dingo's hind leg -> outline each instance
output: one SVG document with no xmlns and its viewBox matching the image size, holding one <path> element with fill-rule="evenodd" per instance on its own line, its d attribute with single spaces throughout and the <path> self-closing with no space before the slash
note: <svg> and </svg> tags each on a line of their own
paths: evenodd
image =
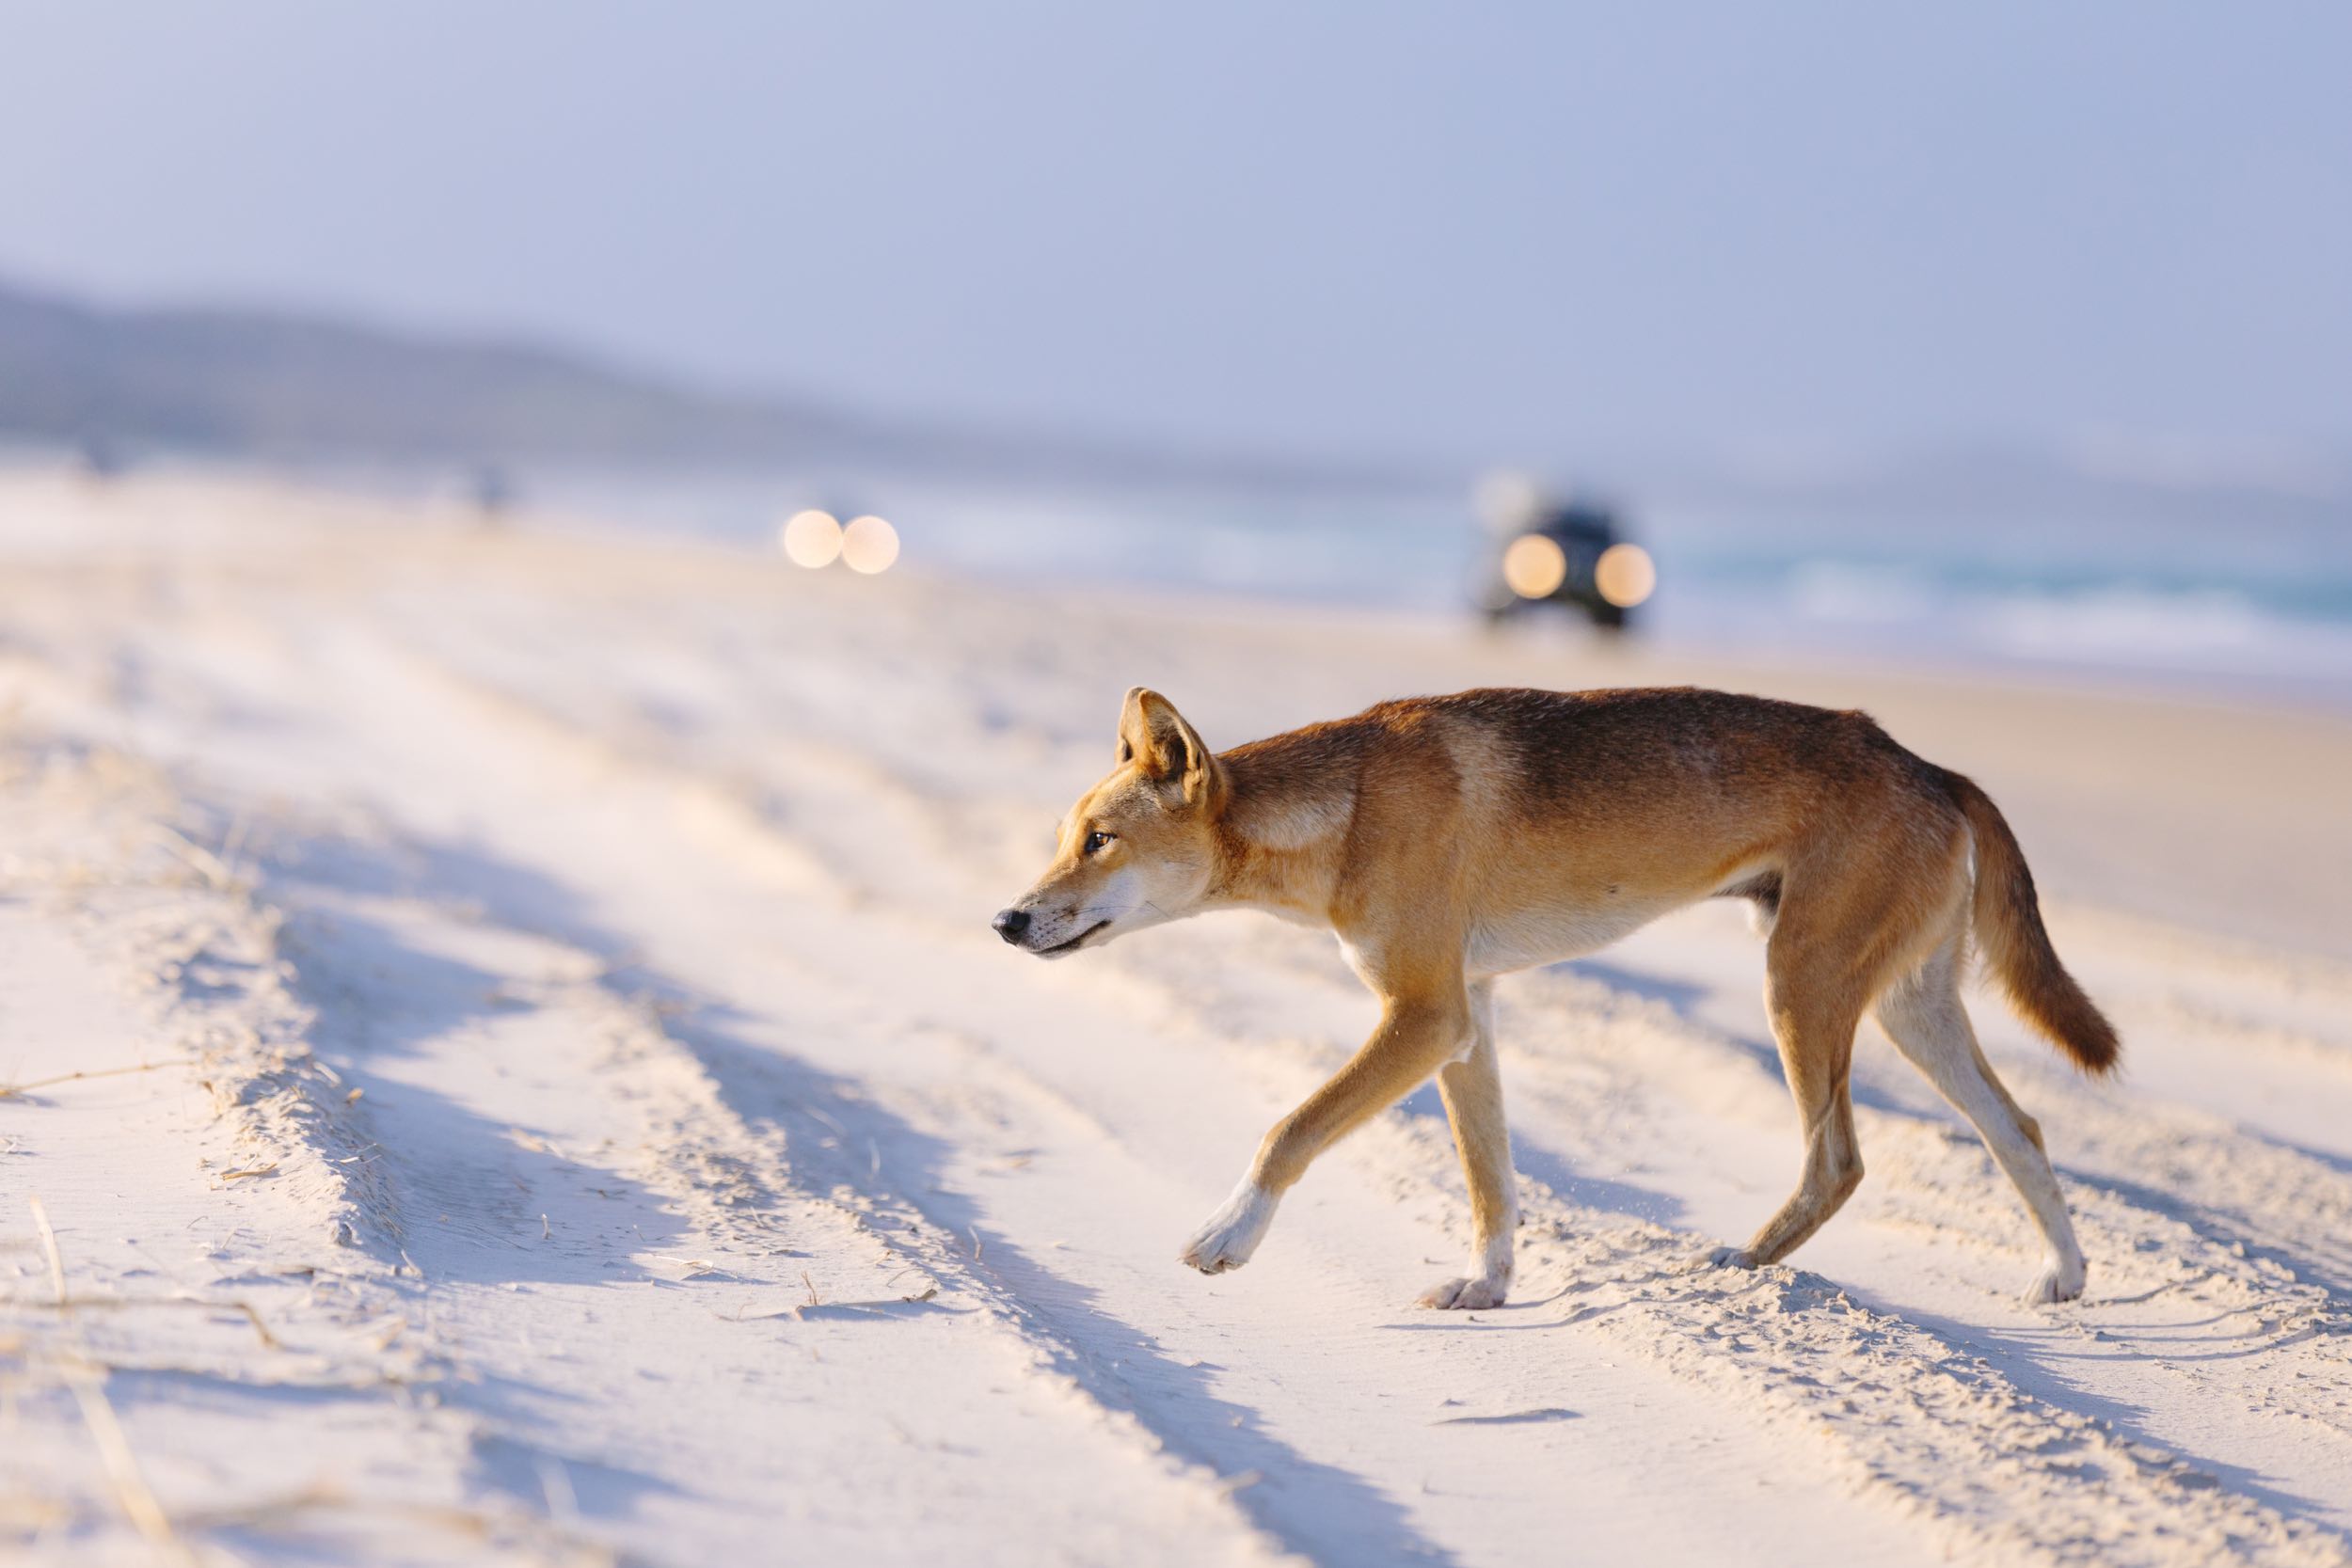
<svg viewBox="0 0 2352 1568">
<path fill-rule="evenodd" d="M 1859 1005 L 1849 997 L 1851 983 L 1828 942 L 1809 938 L 1783 913 L 1768 948 L 1766 1004 L 1786 1077 L 1804 1131 L 1804 1164 L 1797 1189 L 1744 1247 L 1723 1247 L 1710 1256 L 1717 1265 L 1749 1268 L 1777 1261 L 1809 1237 L 1843 1205 L 1864 1176 L 1848 1084 Z"/>
<path fill-rule="evenodd" d="M 1937 948 L 1918 969 L 1891 986 L 1876 1004 L 1875 1015 L 1898 1048 L 1973 1126 L 2026 1205 L 2045 1244 L 2044 1267 L 2024 1293 L 2027 1303 L 2063 1302 L 2082 1294 L 2087 1269 L 2036 1122 L 2016 1104 L 1983 1056 L 1960 996 L 1961 943 L 1957 936 Z"/>
<path fill-rule="evenodd" d="M 1468 988 L 1474 1038 L 1467 1056 L 1439 1069 L 1438 1082 L 1454 1136 L 1471 1202 L 1473 1231 L 1470 1275 L 1438 1282 L 1420 1297 L 1417 1305 L 1438 1308 L 1479 1308 L 1499 1307 L 1506 1300 L 1512 1275 L 1518 1208 L 1494 1038 L 1491 981 L 1480 981 Z"/>
</svg>

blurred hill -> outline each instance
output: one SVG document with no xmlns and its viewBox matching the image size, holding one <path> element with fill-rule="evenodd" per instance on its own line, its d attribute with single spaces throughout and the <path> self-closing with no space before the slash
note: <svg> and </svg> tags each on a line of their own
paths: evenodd
<svg viewBox="0 0 2352 1568">
<path fill-rule="evenodd" d="M 103 307 L 0 281 L 0 439 L 103 450 L 114 457 L 181 452 L 268 460 L 348 459 L 437 466 L 485 464 L 687 471 L 826 467 L 897 474 L 1409 497 L 1430 516 L 1456 517 L 1467 473 L 1308 455 L 1198 452 L 1144 444 L 885 417 L 805 400 L 724 393 L 546 343 L 389 329 L 324 316 L 246 309 Z M 2233 448 L 2113 440 L 1982 443 L 1903 452 L 1692 450 L 1612 456 L 1611 479 L 1648 510 L 1677 514 L 1768 546 L 1779 539 L 1819 546 L 1906 531 L 1900 548 L 2043 553 L 2074 535 L 2129 560 L 2157 532 L 2231 540 L 2233 547 L 2300 551 L 2352 536 L 2352 452 L 2304 446 Z"/>
<path fill-rule="evenodd" d="M 664 462 L 793 457 L 823 446 L 877 438 L 840 417 L 811 407 L 716 398 L 537 345 L 409 337 L 325 319 L 236 310 L 99 309 L 0 285 L 0 431 L 67 442 L 98 439 L 228 451 L 332 451 L 392 457 L 602 455 Z"/>
<path fill-rule="evenodd" d="M 1387 485 L 1409 477 L 1284 458 L 1201 455 L 867 417 L 805 401 L 721 394 L 570 351 L 527 342 L 394 331 L 326 317 L 230 308 L 111 309 L 0 283 L 0 436 L 40 442 L 277 458 L 326 456 L 417 462 L 568 461 L 686 467 L 853 462 L 904 469 L 1150 482 L 1211 480 L 1285 484 Z"/>
</svg>

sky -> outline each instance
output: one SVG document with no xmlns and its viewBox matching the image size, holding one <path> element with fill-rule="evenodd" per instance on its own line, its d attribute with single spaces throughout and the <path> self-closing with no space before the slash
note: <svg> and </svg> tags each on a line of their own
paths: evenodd
<svg viewBox="0 0 2352 1568">
<path fill-rule="evenodd" d="M 993 426 L 1255 451 L 1481 462 L 1584 460 L 1674 451 L 1820 451 L 2052 438 L 2224 452 L 2352 449 L 2352 6 L 2162 2 L 1539 6 L 707 4 L 140 4 L 14 5 L 0 44 L 0 275 L 106 301 L 290 304 L 416 326 L 540 337 L 717 383 Z"/>
</svg>

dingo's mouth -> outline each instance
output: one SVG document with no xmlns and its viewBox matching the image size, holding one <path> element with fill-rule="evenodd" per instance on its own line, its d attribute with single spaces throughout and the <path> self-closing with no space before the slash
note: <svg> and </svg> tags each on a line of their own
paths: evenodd
<svg viewBox="0 0 2352 1568">
<path fill-rule="evenodd" d="M 1056 957 L 1074 951 L 1088 940 L 1112 923 L 1108 918 L 1094 924 L 1073 937 L 1053 946 L 1035 950 L 1038 957 Z"/>
</svg>

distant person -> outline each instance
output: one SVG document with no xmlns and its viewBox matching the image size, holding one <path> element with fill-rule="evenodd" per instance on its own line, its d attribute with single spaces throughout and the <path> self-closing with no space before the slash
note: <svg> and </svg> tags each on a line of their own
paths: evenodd
<svg viewBox="0 0 2352 1568">
<path fill-rule="evenodd" d="M 471 493 L 480 519 L 485 526 L 497 526 L 503 522 L 504 515 L 516 503 L 517 488 L 508 470 L 496 463 L 483 463 L 476 467 L 471 478 Z"/>
<path fill-rule="evenodd" d="M 80 471 L 87 480 L 99 483 L 110 482 L 121 476 L 129 466 L 121 447 L 103 431 L 92 430 L 85 433 L 78 443 L 77 457 Z"/>
</svg>

